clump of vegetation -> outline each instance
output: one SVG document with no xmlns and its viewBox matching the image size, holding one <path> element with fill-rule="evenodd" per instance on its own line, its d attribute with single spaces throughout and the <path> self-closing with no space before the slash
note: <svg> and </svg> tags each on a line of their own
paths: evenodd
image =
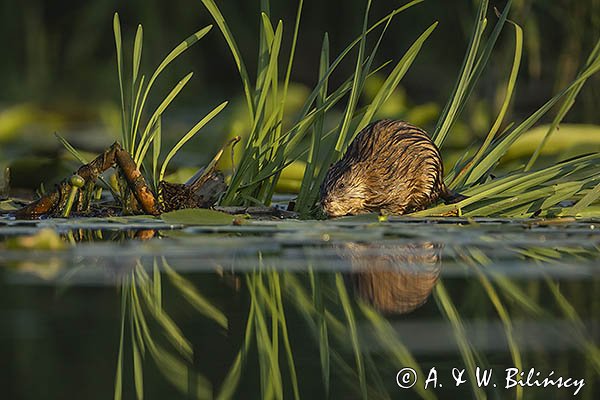
<svg viewBox="0 0 600 400">
<path fill-rule="evenodd" d="M 260 1 L 260 20 L 259 53 L 256 78 L 251 80 L 235 38 L 225 18 L 213 0 L 202 0 L 224 37 L 232 54 L 241 79 L 250 123 L 241 158 L 219 200 L 220 205 L 269 205 L 283 169 L 300 159 L 306 163 L 295 209 L 304 217 L 317 216 L 319 188 L 329 165 L 339 159 L 355 136 L 370 122 L 396 89 L 438 23 L 433 23 L 418 37 L 397 62 L 389 61 L 377 66 L 375 59 L 389 26 L 400 13 L 422 2 L 414 0 L 394 10 L 374 23 L 370 23 L 371 1 L 367 1 L 360 34 L 332 62 L 327 33 L 323 37 L 317 82 L 289 127 L 285 125 L 286 103 L 300 30 L 303 2 L 299 0 L 291 37 L 290 51 L 281 69 L 284 22 L 272 23 L 269 0 Z M 441 149 L 461 115 L 488 63 L 501 33 L 508 24 L 514 33 L 514 56 L 506 82 L 505 94 L 496 118 L 479 148 L 475 151 L 467 150 L 445 178 L 447 186 L 469 196 L 457 204 L 436 207 L 413 214 L 421 216 L 460 212 L 464 215 L 498 215 L 510 217 L 540 215 L 595 215 L 598 207 L 594 206 L 600 196 L 600 179 L 594 166 L 598 155 L 586 155 L 538 170 L 533 170 L 540 152 L 571 107 L 587 79 L 600 70 L 600 40 L 596 45 L 574 81 L 518 125 L 504 121 L 514 95 L 522 57 L 523 33 L 519 25 L 507 18 L 513 1 L 508 1 L 502 13 L 496 10 L 496 23 L 488 34 L 488 0 L 481 0 L 469 45 L 454 90 L 440 116 L 432 135 L 433 140 Z M 131 167 L 144 172 L 150 178 L 159 203 L 169 202 L 166 195 L 180 198 L 191 195 L 188 191 L 167 190 L 162 183 L 169 162 L 179 149 L 226 106 L 226 101 L 215 108 L 186 133 L 166 156 L 161 155 L 161 116 L 191 78 L 191 73 L 185 76 L 160 103 L 146 122 L 142 122 L 151 88 L 160 74 L 173 60 L 208 33 L 210 25 L 190 36 L 168 54 L 146 83 L 145 75 L 140 75 L 143 34 L 142 26 L 138 27 L 132 53 L 132 75 L 129 83 L 125 81 L 119 18 L 115 13 L 114 28 L 121 99 L 121 138 L 123 151 L 131 157 Z M 527 164 L 499 178 L 494 178 L 496 167 L 509 148 L 557 104 L 561 104 L 556 117 Z M 146 213 L 152 208 L 144 206 L 131 173 L 121 172 L 115 192 L 125 212 L 135 211 L 135 198 Z M 392 69 L 368 104 L 362 106 L 359 100 L 368 78 L 388 67 Z M 335 88 L 331 88 L 330 79 L 342 61 L 348 58 L 355 53 L 354 72 Z M 327 132 L 324 122 L 327 115 L 344 101 L 344 111 L 338 124 Z M 193 206 L 198 203 L 184 201 L 177 205 L 153 209 L 155 214 L 162 210 Z M 214 172 L 214 162 L 200 175 L 201 181 Z M 378 36 L 370 49 L 366 39 L 377 32 Z M 83 192 L 94 190 L 93 185 L 86 185 Z"/>
<path fill-rule="evenodd" d="M 261 2 L 261 35 L 259 63 L 255 89 L 250 80 L 234 37 L 218 7 L 212 0 L 202 0 L 224 35 L 236 62 L 244 88 L 252 127 L 239 168 L 235 171 L 227 193 L 222 200 L 223 204 L 257 203 L 269 204 L 280 173 L 286 166 L 299 159 L 306 160 L 307 164 L 296 205 L 298 211 L 305 216 L 314 215 L 319 186 L 329 165 L 339 159 L 358 132 L 366 126 L 395 89 L 437 24 L 432 25 L 418 38 L 393 69 L 370 104 L 359 108 L 359 99 L 367 78 L 388 65 L 374 65 L 373 61 L 387 28 L 397 14 L 421 1 L 413 1 L 393 11 L 375 24 L 369 25 L 370 2 L 367 2 L 362 32 L 334 61 L 330 61 L 328 36 L 323 39 L 318 80 L 291 128 L 283 130 L 283 107 L 295 50 L 303 3 L 299 1 L 291 48 L 282 90 L 278 90 L 278 61 L 283 33 L 283 22 L 279 21 L 275 30 L 269 18 L 269 1 Z M 519 25 L 507 19 L 512 1 L 508 2 L 501 14 L 496 10 L 497 22 L 488 34 L 488 1 L 482 0 L 467 52 L 455 88 L 438 120 L 432 139 L 441 148 L 471 96 L 489 60 L 498 38 L 508 22 L 514 33 L 514 56 L 507 80 L 504 98 L 496 119 L 478 150 L 474 153 L 469 149 L 445 178 L 450 187 L 465 193 L 470 197 L 456 205 L 438 207 L 421 212 L 416 215 L 434 215 L 461 210 L 466 215 L 502 215 L 506 216 L 565 215 L 581 212 L 598 199 L 599 176 L 594 168 L 595 156 L 582 157 L 539 171 L 531 171 L 540 152 L 549 137 L 556 129 L 572 105 L 586 80 L 600 69 L 600 43 L 595 47 L 575 80 L 519 125 L 506 124 L 504 120 L 514 94 L 522 56 L 523 32 Z M 512 144 L 530 129 L 562 99 L 562 104 L 546 136 L 539 144 L 527 165 L 501 179 L 490 180 L 496 165 Z M 358 47 L 354 73 L 333 91 L 328 80 L 339 63 Z M 346 98 L 346 104 L 341 123 L 331 131 L 324 132 L 323 122 L 327 112 Z M 369 54 L 365 40 L 375 29 L 380 29 L 380 36 Z"/>
</svg>

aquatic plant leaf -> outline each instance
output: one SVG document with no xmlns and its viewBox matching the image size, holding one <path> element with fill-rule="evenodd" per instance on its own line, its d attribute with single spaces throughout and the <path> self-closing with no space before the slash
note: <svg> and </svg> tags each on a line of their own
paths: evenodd
<svg viewBox="0 0 600 400">
<path fill-rule="evenodd" d="M 192 209 L 186 209 L 178 210 L 162 214 L 161 219 L 165 222 L 171 224 L 198 225 L 229 225 L 233 222 L 234 218 L 232 215 L 208 209 L 201 209 L 196 208 Z"/>
</svg>

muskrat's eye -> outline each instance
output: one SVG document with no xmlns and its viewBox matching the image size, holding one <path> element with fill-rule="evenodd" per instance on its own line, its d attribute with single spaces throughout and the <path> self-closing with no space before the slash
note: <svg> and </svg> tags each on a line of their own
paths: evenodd
<svg viewBox="0 0 600 400">
<path fill-rule="evenodd" d="M 345 187 L 345 182 L 344 184 L 343 182 L 339 184 L 339 188 L 342 189 L 346 188 Z"/>
</svg>

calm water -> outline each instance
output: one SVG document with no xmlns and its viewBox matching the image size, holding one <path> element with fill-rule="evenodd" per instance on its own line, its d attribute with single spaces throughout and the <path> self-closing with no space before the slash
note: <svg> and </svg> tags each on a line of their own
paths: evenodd
<svg viewBox="0 0 600 400">
<path fill-rule="evenodd" d="M 576 221 L 545 224 L 530 220 L 519 221 L 446 219 L 442 221 L 396 219 L 382 223 L 370 218 L 320 222 L 281 221 L 254 222 L 241 226 L 183 228 L 147 218 L 103 220 L 19 222 L 0 220 L 0 398 L 7 399 L 208 398 L 268 399 L 526 398 L 569 398 L 600 399 L 600 295 L 600 221 Z M 46 226 L 59 234 L 62 250 L 35 250 L 23 238 L 38 234 Z"/>
</svg>

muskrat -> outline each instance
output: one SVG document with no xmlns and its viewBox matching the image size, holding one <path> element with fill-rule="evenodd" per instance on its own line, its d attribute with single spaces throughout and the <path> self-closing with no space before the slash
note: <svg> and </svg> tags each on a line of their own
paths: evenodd
<svg viewBox="0 0 600 400">
<path fill-rule="evenodd" d="M 448 203 L 459 201 L 466 198 L 449 190 L 443 182 L 443 168 L 440 152 L 424 130 L 402 121 L 382 120 L 366 126 L 354 139 L 341 159 L 330 167 L 321 186 L 321 205 L 325 213 L 331 217 L 379 212 L 399 215 L 421 210 L 441 198 Z"/>
</svg>

